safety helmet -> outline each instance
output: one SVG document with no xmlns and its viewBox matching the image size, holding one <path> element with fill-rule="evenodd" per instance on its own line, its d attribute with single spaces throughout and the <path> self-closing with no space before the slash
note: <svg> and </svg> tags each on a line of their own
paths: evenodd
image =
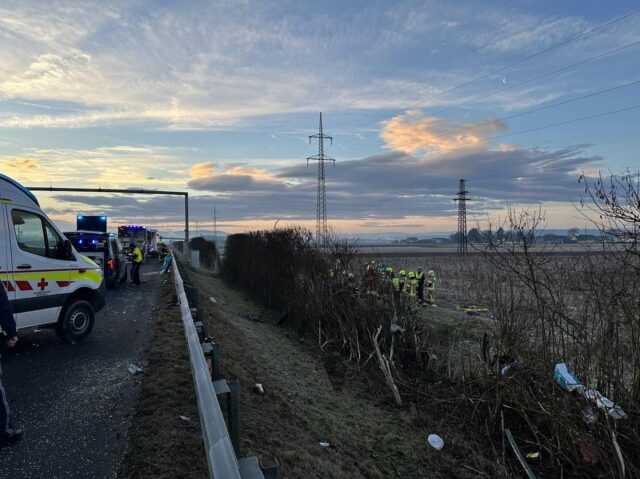
<svg viewBox="0 0 640 479">
<path fill-rule="evenodd" d="M 413 272 L 409 272 L 409 278 L 415 278 L 415 273 Z"/>
<path fill-rule="evenodd" d="M 433 270 L 429 270 L 431 271 L 428 271 L 428 276 L 431 277 L 435 277 L 436 275 L 434 271 Z"/>
<path fill-rule="evenodd" d="M 372 259 L 370 262 L 371 265 L 375 265 L 376 263 L 376 261 Z"/>
<path fill-rule="evenodd" d="M 405 270 L 400 270 L 399 273 L 401 276 L 405 276 L 406 274 Z"/>
<path fill-rule="evenodd" d="M 391 273 L 393 272 L 393 268 L 391 267 L 387 267 L 386 270 L 387 273 Z"/>
</svg>

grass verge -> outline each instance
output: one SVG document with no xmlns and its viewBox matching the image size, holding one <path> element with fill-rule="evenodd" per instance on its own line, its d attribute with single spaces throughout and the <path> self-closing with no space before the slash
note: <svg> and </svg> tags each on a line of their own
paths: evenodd
<svg viewBox="0 0 640 479">
<path fill-rule="evenodd" d="M 203 478 L 207 476 L 204 450 L 197 408 L 197 403 L 179 308 L 171 300 L 176 290 L 169 278 L 161 286 L 161 301 L 154 315 L 155 320 L 147 358 L 147 363 L 141 383 L 139 401 L 133 412 L 132 425 L 129 432 L 125 456 L 118 470 L 118 479 L 171 478 Z"/>
</svg>

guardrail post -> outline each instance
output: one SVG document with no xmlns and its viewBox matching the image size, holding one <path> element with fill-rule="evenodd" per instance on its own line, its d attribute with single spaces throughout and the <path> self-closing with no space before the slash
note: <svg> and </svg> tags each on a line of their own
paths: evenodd
<svg viewBox="0 0 640 479">
<path fill-rule="evenodd" d="M 229 396 L 228 409 L 229 433 L 231 441 L 237 456 L 240 454 L 240 432 L 239 409 L 239 394 L 240 384 L 238 379 L 227 381 L 229 386 L 230 392 Z"/>
</svg>

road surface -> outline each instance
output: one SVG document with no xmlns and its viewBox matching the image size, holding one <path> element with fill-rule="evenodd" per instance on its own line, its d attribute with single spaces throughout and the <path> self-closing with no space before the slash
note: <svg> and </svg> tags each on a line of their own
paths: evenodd
<svg viewBox="0 0 640 479">
<path fill-rule="evenodd" d="M 129 363 L 144 365 L 143 359 L 148 342 L 154 310 L 159 296 L 160 266 L 157 262 L 142 267 L 142 286 L 124 285 L 107 292 L 107 305 L 97 316 L 95 326 L 91 335 L 79 344 L 62 344 L 51 330 L 27 330 L 20 335 L 20 342 L 13 351 L 2 346 L 3 383 L 11 404 L 13 422 L 25 430 L 26 436 L 20 444 L 0 449 L 0 478 L 31 479 L 91 478 L 96 479 L 115 477 L 117 468 L 123 456 L 130 419 L 129 415 L 137 399 L 140 376 L 134 376 L 126 369 Z"/>
</svg>

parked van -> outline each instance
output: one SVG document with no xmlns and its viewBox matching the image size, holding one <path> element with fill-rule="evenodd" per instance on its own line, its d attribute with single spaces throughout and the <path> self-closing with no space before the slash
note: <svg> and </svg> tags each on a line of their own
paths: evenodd
<svg viewBox="0 0 640 479">
<path fill-rule="evenodd" d="M 95 319 L 95 313 L 105 306 L 105 285 L 102 271 L 96 263 L 76 251 L 71 243 L 45 215 L 33 193 L 11 178 L 0 174 L 0 278 L 6 290 L 12 306 L 18 329 L 47 326 L 55 327 L 58 336 L 66 342 L 79 341 L 91 333 Z"/>
</svg>

